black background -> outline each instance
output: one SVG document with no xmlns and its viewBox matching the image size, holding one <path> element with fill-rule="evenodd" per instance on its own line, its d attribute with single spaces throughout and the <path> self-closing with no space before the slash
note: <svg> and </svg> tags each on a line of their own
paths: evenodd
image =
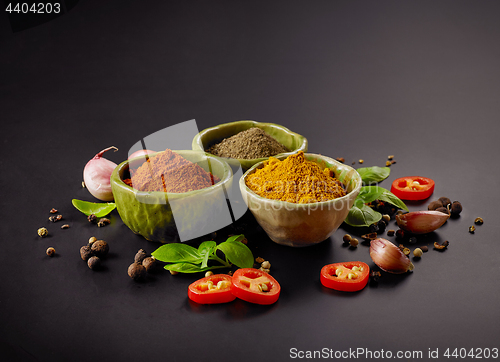
<svg viewBox="0 0 500 362">
<path fill-rule="evenodd" d="M 154 1 L 80 1 L 70 12 L 44 24 L 13 33 L 4 11 L 0 16 L 1 219 L 0 286 L 0 353 L 12 361 L 112 360 L 225 361 L 290 360 L 290 349 L 347 351 L 358 348 L 380 351 L 423 351 L 423 359 L 438 348 L 441 361 L 446 348 L 499 348 L 500 320 L 498 213 L 500 81 L 500 3 L 495 1 L 248 1 Z M 352 251 L 342 246 L 343 229 L 316 247 L 295 249 L 273 244 L 259 228 L 248 231 L 250 248 L 272 263 L 272 274 L 282 285 L 282 295 L 275 305 L 264 307 L 237 301 L 228 305 L 200 306 L 188 302 L 186 288 L 197 276 L 160 273 L 144 283 L 134 283 L 125 272 L 139 247 L 151 252 L 159 246 L 133 234 L 113 211 L 111 225 L 97 229 L 71 206 L 71 198 L 94 200 L 81 186 L 83 166 L 100 150 L 114 144 L 120 151 L 105 155 L 117 164 L 126 158 L 129 147 L 159 129 L 195 118 L 200 129 L 244 118 L 281 124 L 308 138 L 310 152 L 345 158 L 347 163 L 364 158 L 364 166 L 384 165 L 388 155 L 396 155 L 389 178 L 380 185 L 387 188 L 396 177 L 415 175 L 431 177 L 437 182 L 433 199 L 444 196 L 461 201 L 465 209 L 458 220 L 449 220 L 441 229 L 419 240 L 419 245 L 432 246 L 419 262 L 414 260 L 415 272 L 400 276 L 384 274 L 378 285 L 350 295 L 323 289 L 319 282 L 319 271 L 324 264 L 357 259 L 372 264 L 365 244 Z M 108 241 L 112 250 L 103 271 L 93 273 L 79 257 L 78 249 L 93 235 Z M 71 227 L 65 231 L 48 221 L 49 209 L 56 207 Z M 477 215 L 486 221 L 473 235 L 467 231 Z M 451 241 L 445 253 L 432 250 L 433 241 Z M 35 233 L 40 226 L 47 226 L 51 237 L 41 239 Z M 57 248 L 56 258 L 44 256 L 48 245 Z M 410 210 L 426 209 L 427 202 L 409 204 Z"/>
</svg>

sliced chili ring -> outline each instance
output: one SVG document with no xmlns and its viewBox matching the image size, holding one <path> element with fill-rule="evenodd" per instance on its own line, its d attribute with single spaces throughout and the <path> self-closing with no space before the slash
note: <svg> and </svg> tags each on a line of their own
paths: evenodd
<svg viewBox="0 0 500 362">
<path fill-rule="evenodd" d="M 279 284 L 272 276 L 265 272 L 254 268 L 243 268 L 235 271 L 232 278 L 232 292 L 236 297 L 251 303 L 266 305 L 275 303 L 278 299 L 280 294 L 281 288 Z"/>
<path fill-rule="evenodd" d="M 391 188 L 391 192 L 399 198 L 405 200 L 422 200 L 427 198 L 431 196 L 433 192 L 435 187 L 435 183 L 432 179 L 424 177 L 418 176 L 410 176 L 406 177 L 399 178 L 393 181 Z"/>
<path fill-rule="evenodd" d="M 337 263 L 326 265 L 321 269 L 320 280 L 322 285 L 328 288 L 342 291 L 353 292 L 361 290 L 367 285 L 369 278 L 369 266 L 365 263 L 358 261 L 350 261 L 352 262 Z"/>
<path fill-rule="evenodd" d="M 231 302 L 236 298 L 231 291 L 231 276 L 224 274 L 215 274 L 198 280 L 189 285 L 188 290 L 188 297 L 193 301 L 200 304 L 214 304 Z"/>
</svg>

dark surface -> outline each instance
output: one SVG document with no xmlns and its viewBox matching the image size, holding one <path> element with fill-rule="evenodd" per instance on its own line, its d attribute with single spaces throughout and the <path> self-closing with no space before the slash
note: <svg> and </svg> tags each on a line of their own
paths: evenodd
<svg viewBox="0 0 500 362">
<path fill-rule="evenodd" d="M 0 17 L 1 206 L 0 301 L 0 354 L 8 361 L 121 361 L 144 360 L 187 361 L 289 361 L 291 349 L 347 351 L 358 348 L 379 351 L 422 351 L 424 357 L 400 360 L 429 360 L 427 351 L 439 349 L 440 361 L 446 348 L 499 348 L 500 316 L 498 214 L 500 79 L 500 3 L 495 1 L 423 1 L 203 2 L 80 1 L 70 12 L 50 22 L 13 34 L 4 12 Z M 273 244 L 259 228 L 247 232 L 252 250 L 272 263 L 272 274 L 282 285 L 282 295 L 275 305 L 264 307 L 237 301 L 228 305 L 200 306 L 188 302 L 186 288 L 198 276 L 160 273 L 143 283 L 134 283 L 125 273 L 139 247 L 151 253 L 158 245 L 133 234 L 113 211 L 111 225 L 97 229 L 71 206 L 71 198 L 94 200 L 81 185 L 83 166 L 100 150 L 114 144 L 120 151 L 106 155 L 117 164 L 126 158 L 128 149 L 143 137 L 164 128 L 194 118 L 200 129 L 243 118 L 281 124 L 308 138 L 310 152 L 345 158 L 347 163 L 364 158 L 363 166 L 384 165 L 388 155 L 394 154 L 397 161 L 383 187 L 389 188 L 394 178 L 414 174 L 430 177 L 437 181 L 433 199 L 444 196 L 461 201 L 465 209 L 458 220 L 450 220 L 436 232 L 420 240 L 418 245 L 431 245 L 434 240 L 450 240 L 449 249 L 442 253 L 430 248 L 410 274 L 399 276 L 384 273 L 378 285 L 350 295 L 323 289 L 319 282 L 319 271 L 324 264 L 357 259 L 373 265 L 365 244 L 354 250 L 341 246 L 345 230 L 339 229 L 329 240 L 310 248 L 295 249 Z M 93 235 L 108 241 L 111 250 L 103 271 L 93 273 L 79 257 L 78 249 Z M 64 230 L 48 221 L 50 208 L 58 208 L 71 228 Z M 467 229 L 478 215 L 485 221 L 472 236 Z M 35 232 L 42 226 L 48 227 L 51 236 L 41 240 Z M 45 257 L 47 246 L 55 246 L 57 257 Z M 411 210 L 426 209 L 426 203 L 409 204 Z"/>
</svg>

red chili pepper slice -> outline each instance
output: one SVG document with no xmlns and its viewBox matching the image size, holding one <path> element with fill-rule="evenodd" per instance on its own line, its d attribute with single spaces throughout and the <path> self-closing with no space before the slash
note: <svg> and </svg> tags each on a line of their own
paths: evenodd
<svg viewBox="0 0 500 362">
<path fill-rule="evenodd" d="M 367 285 L 369 278 L 369 266 L 365 263 L 358 261 L 353 261 L 351 262 L 337 263 L 326 265 L 321 269 L 320 280 L 323 286 L 333 289 L 341 291 L 353 292 L 361 290 Z"/>
<path fill-rule="evenodd" d="M 231 302 L 236 298 L 231 291 L 231 276 L 224 274 L 215 274 L 196 281 L 189 285 L 188 292 L 188 297 L 193 301 L 200 304 L 214 304 Z"/>
<path fill-rule="evenodd" d="M 248 302 L 264 305 L 274 304 L 278 300 L 281 288 L 278 282 L 269 274 L 260 270 L 252 268 L 243 268 L 235 271 L 232 278 L 232 293 L 237 297 Z"/>
<path fill-rule="evenodd" d="M 396 179 L 392 184 L 391 188 L 391 192 L 395 195 L 401 199 L 406 200 L 422 200 L 427 198 L 431 196 L 434 190 L 435 183 L 432 179 L 424 177 L 416 176 L 409 176 Z"/>
</svg>

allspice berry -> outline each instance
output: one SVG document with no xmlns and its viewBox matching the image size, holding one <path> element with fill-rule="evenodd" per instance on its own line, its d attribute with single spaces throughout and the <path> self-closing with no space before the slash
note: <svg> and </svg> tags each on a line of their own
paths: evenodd
<svg viewBox="0 0 500 362">
<path fill-rule="evenodd" d="M 104 257 L 109 251 L 109 247 L 106 241 L 102 240 L 98 240 L 91 244 L 91 249 L 94 254 L 99 257 Z"/>
<path fill-rule="evenodd" d="M 142 249 L 140 249 L 136 254 L 134 258 L 134 261 L 137 263 L 142 263 L 143 261 L 147 256 L 146 252 Z"/>
<path fill-rule="evenodd" d="M 90 246 L 86 245 L 80 248 L 80 253 L 82 260 L 87 261 L 93 256 L 93 253 Z"/>
<path fill-rule="evenodd" d="M 95 270 L 99 268 L 101 264 L 101 262 L 100 258 L 96 256 L 93 256 L 89 258 L 87 262 L 88 266 L 90 269 Z"/>
<path fill-rule="evenodd" d="M 445 197 L 440 197 L 439 200 L 442 204 L 442 206 L 447 207 L 450 203 L 451 205 L 451 200 L 449 198 Z"/>
<path fill-rule="evenodd" d="M 450 215 L 450 210 L 449 212 L 448 208 L 444 207 L 439 207 L 434 211 L 437 211 Z"/>
<path fill-rule="evenodd" d="M 452 216 L 458 216 L 462 211 L 462 206 L 460 202 L 459 201 L 455 201 L 451 204 L 451 208 L 450 211 Z"/>
<path fill-rule="evenodd" d="M 143 259 L 142 264 L 145 268 L 147 272 L 152 273 L 155 271 L 156 265 L 156 259 L 152 257 L 147 257 Z"/>
<path fill-rule="evenodd" d="M 439 200 L 434 200 L 436 201 L 432 201 L 428 206 L 428 210 L 437 210 L 439 208 L 443 207 L 443 205 L 441 201 Z"/>
<path fill-rule="evenodd" d="M 130 265 L 128 269 L 128 273 L 129 277 L 136 281 L 145 278 L 146 274 L 146 269 L 143 265 L 134 262 L 134 263 Z"/>
</svg>

